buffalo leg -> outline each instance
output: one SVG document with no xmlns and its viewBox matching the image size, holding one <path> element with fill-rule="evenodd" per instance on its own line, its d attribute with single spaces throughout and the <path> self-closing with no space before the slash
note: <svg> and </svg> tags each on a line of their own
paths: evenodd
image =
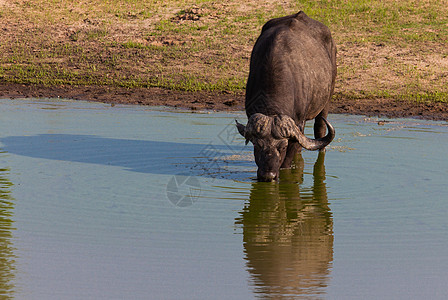
<svg viewBox="0 0 448 300">
<path fill-rule="evenodd" d="M 317 139 L 325 137 L 326 131 L 326 125 L 323 119 L 323 118 L 327 118 L 328 112 L 328 104 L 327 107 L 316 116 L 314 126 L 314 135 L 315 139 Z M 325 151 L 325 147 L 324 149 L 319 150 L 321 151 Z"/>
<path fill-rule="evenodd" d="M 296 155 L 301 149 L 302 147 L 297 143 L 293 142 L 289 142 L 288 144 L 288 148 L 287 148 L 285 157 L 283 162 L 280 168 L 287 169 L 291 168 L 291 165 L 293 160 Z"/>
<path fill-rule="evenodd" d="M 325 137 L 326 131 L 326 125 L 323 119 L 323 118 L 327 118 L 328 113 L 327 109 L 324 109 L 320 114 L 316 116 L 314 126 L 314 137 L 317 139 Z"/>
<path fill-rule="evenodd" d="M 286 169 L 287 169 L 291 168 L 292 162 L 297 153 L 301 152 L 302 148 L 302 146 L 296 142 L 292 142 L 290 141 L 287 148 L 285 157 L 281 166 L 281 168 Z M 304 131 L 305 126 L 305 122 L 300 123 L 302 124 L 296 124 L 301 132 L 303 133 Z"/>
</svg>

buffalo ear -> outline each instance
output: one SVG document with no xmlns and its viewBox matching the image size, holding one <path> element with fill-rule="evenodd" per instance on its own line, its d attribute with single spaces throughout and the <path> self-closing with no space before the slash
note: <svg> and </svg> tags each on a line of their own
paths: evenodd
<svg viewBox="0 0 448 300">
<path fill-rule="evenodd" d="M 235 120 L 238 131 L 246 140 L 245 143 L 247 145 L 249 141 L 248 137 L 246 135 L 246 126 L 245 126 L 237 121 L 238 120 Z"/>
<path fill-rule="evenodd" d="M 237 121 L 238 120 L 235 120 L 238 131 L 244 138 L 245 136 L 245 132 L 246 126 L 245 126 Z"/>
</svg>

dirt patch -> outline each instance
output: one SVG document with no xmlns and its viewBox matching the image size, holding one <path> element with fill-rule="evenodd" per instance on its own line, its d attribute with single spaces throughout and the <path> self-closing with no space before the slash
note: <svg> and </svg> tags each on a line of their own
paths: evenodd
<svg viewBox="0 0 448 300">
<path fill-rule="evenodd" d="M 49 12 L 43 0 L 0 1 L 0 97 L 56 97 L 117 103 L 179 107 L 196 110 L 243 110 L 245 84 L 249 69 L 250 53 L 262 26 L 269 19 L 303 10 L 311 16 L 329 26 L 338 47 L 338 72 L 331 112 L 399 117 L 420 117 L 428 119 L 447 120 L 448 94 L 448 17 L 446 0 L 425 1 L 419 4 L 414 1 L 372 1 L 367 5 L 360 2 L 321 1 L 315 2 L 284 0 L 242 1 L 201 1 L 189 0 L 145 1 L 91 2 L 56 1 Z"/>
<path fill-rule="evenodd" d="M 403 101 L 393 101 L 392 99 L 382 98 L 378 98 L 374 99 L 334 99 L 331 103 L 331 107 L 330 112 L 340 114 L 351 114 L 366 115 L 371 117 L 375 116 L 393 118 L 416 118 L 432 120 L 439 120 L 448 121 L 448 104 L 446 103 L 423 101 L 419 102 L 402 100 Z"/>
<path fill-rule="evenodd" d="M 132 88 L 132 89 L 108 86 L 46 86 L 3 83 L 0 82 L 0 98 L 61 98 L 78 100 L 93 101 L 115 104 L 125 104 L 155 106 L 164 106 L 195 110 L 244 110 L 244 95 L 237 93 L 221 93 L 201 91 L 202 92 L 187 92 L 163 89 L 159 88 Z"/>
<path fill-rule="evenodd" d="M 0 98 L 62 98 L 91 101 L 115 104 L 128 104 L 154 106 L 166 106 L 193 110 L 236 111 L 244 111 L 244 94 L 240 92 L 233 93 L 229 92 L 220 93 L 216 92 L 186 92 L 169 90 L 158 88 L 136 88 L 132 89 L 102 86 L 43 86 L 5 83 L 0 82 Z M 404 101 L 391 101 L 391 99 L 340 99 L 336 97 L 332 100 L 330 112 L 340 114 L 352 114 L 396 118 L 402 118 L 406 117 L 448 121 L 448 103 L 443 103 Z"/>
</svg>

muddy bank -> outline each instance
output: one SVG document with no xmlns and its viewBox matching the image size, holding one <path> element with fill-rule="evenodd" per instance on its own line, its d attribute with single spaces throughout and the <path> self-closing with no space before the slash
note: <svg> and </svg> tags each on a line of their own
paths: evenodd
<svg viewBox="0 0 448 300">
<path fill-rule="evenodd" d="M 42 86 L 4 83 L 0 84 L 0 98 L 7 98 L 63 98 L 79 100 L 95 101 L 114 104 L 127 104 L 174 107 L 195 110 L 233 111 L 244 110 L 244 93 L 187 92 L 168 90 L 157 88 L 139 88 L 133 89 L 102 86 Z M 396 118 L 402 118 L 406 117 L 448 121 L 448 103 L 413 102 L 409 101 L 399 101 L 391 99 L 345 99 L 338 97 L 331 102 L 331 113 L 346 114 L 352 114 Z"/>
</svg>

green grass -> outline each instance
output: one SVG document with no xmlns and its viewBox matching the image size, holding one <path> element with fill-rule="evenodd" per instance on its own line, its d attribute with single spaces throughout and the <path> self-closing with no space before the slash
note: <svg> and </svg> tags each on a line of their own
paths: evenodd
<svg viewBox="0 0 448 300">
<path fill-rule="evenodd" d="M 0 15 L 5 24 L 16 24 L 0 42 L 0 81 L 49 85 L 107 85 L 127 87 L 154 87 L 190 91 L 243 91 L 248 72 L 250 52 L 263 24 L 270 19 L 303 10 L 309 15 L 330 27 L 338 47 L 338 76 L 336 91 L 338 97 L 407 99 L 419 101 L 448 102 L 448 0 L 425 1 L 407 0 L 399 1 L 335 0 L 274 2 L 270 1 L 232 1 L 221 2 L 204 0 L 160 1 L 124 0 L 75 2 L 66 0 L 51 0 L 51 11 L 47 0 L 14 1 L 9 5 L 0 6 Z M 199 20 L 181 20 L 182 15 L 198 14 Z"/>
<path fill-rule="evenodd" d="M 447 25 L 448 17 L 442 13 L 446 10 L 447 1 L 430 1 L 423 3 L 423 1 L 359 1 L 332 1 L 322 5 L 316 4 L 317 2 L 300 1 L 305 10 L 313 17 L 321 20 L 328 25 L 331 26 L 336 33 L 348 34 L 356 32 L 352 37 L 344 36 L 343 42 L 388 42 L 392 43 L 399 42 L 403 43 L 411 41 L 415 41 L 419 43 L 430 41 L 447 42 Z"/>
</svg>

